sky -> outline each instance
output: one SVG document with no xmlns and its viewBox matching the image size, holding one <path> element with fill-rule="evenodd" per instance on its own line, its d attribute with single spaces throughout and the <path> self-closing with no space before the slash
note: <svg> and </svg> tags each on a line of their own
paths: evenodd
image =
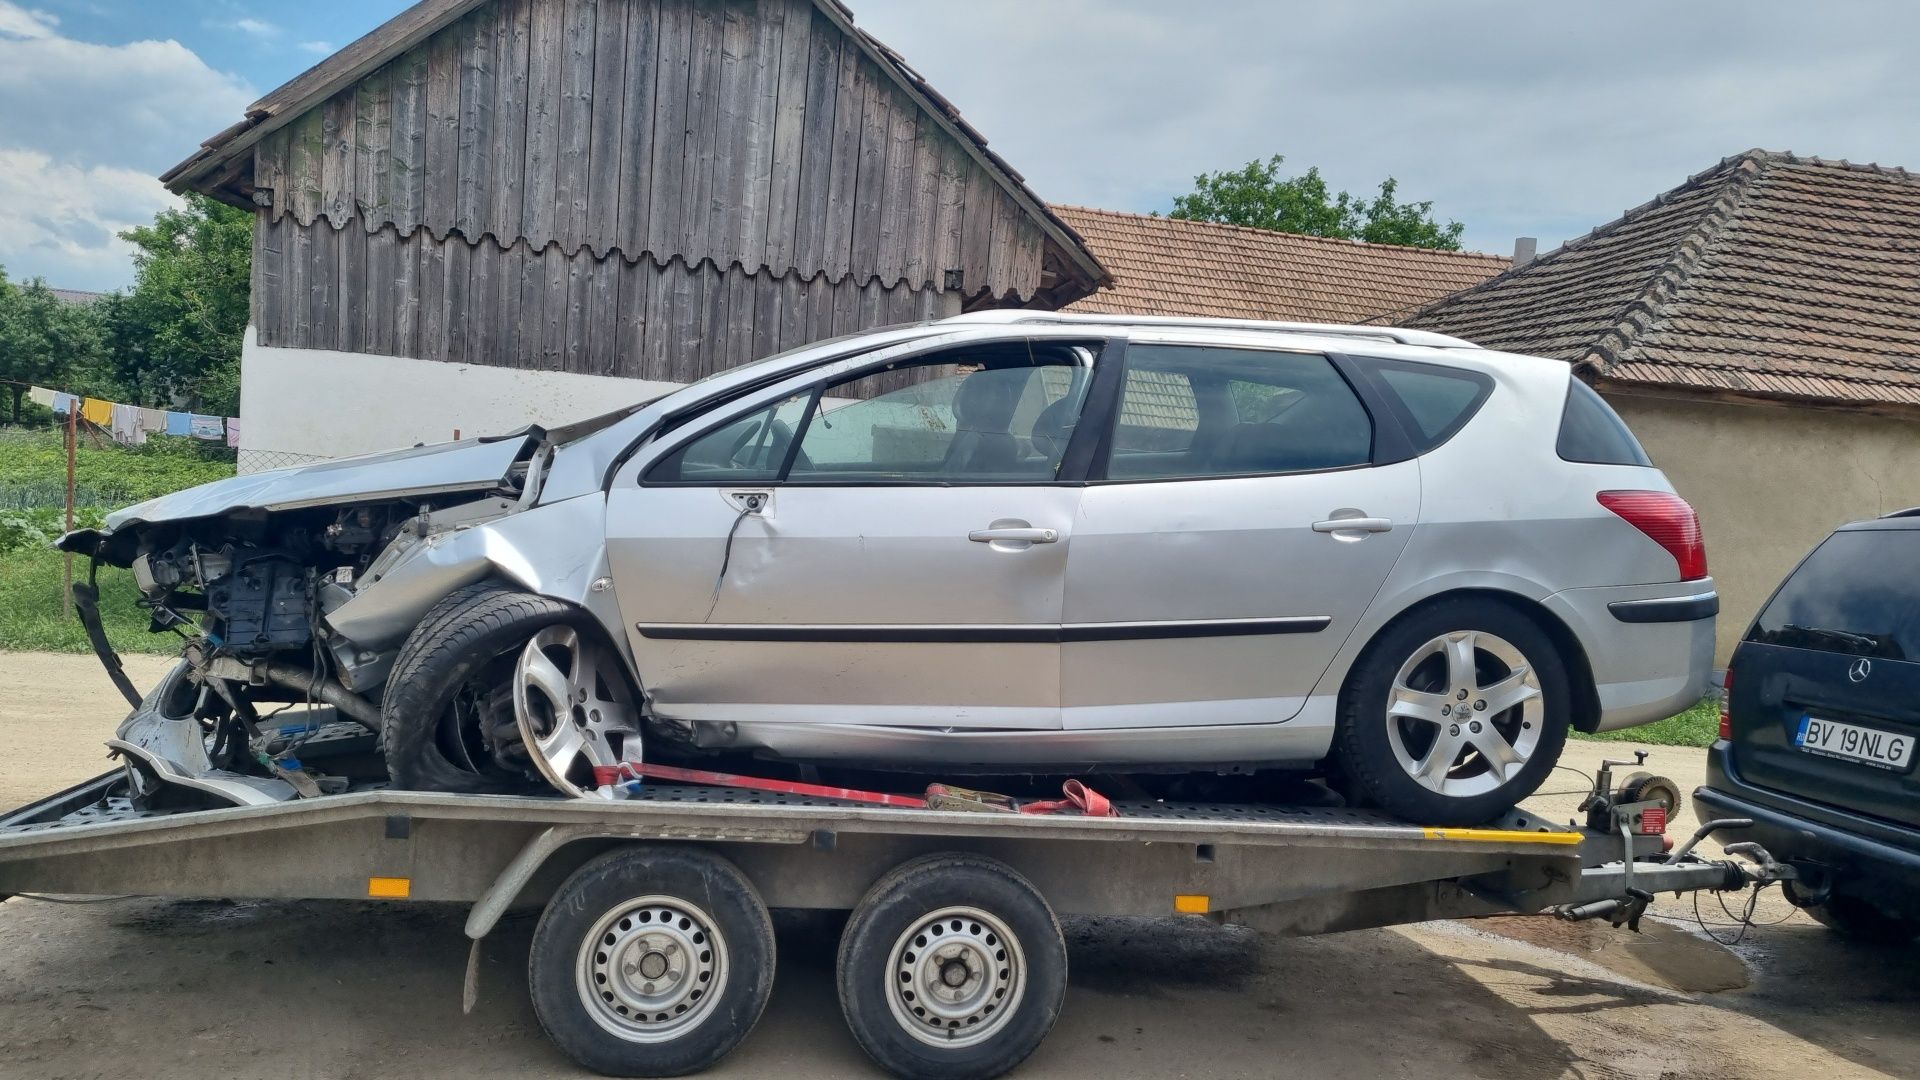
<svg viewBox="0 0 1920 1080">
<path fill-rule="evenodd" d="M 1392 175 L 1403 199 L 1432 200 L 1437 216 L 1466 223 L 1465 246 L 1506 255 L 1519 235 L 1539 237 L 1543 251 L 1598 226 L 1729 156 L 1754 147 L 1920 168 L 1920 88 L 1910 51 L 1920 36 L 1920 5 L 1900 0 L 1736 0 L 1561 2 L 1530 0 L 1075 0 L 850 0 L 860 23 L 909 58 L 1049 201 L 1143 212 L 1168 209 L 1197 175 L 1284 153 L 1291 168 L 1319 167 L 1333 185 L 1366 194 Z M 114 235 L 173 203 L 154 177 L 239 118 L 250 102 L 403 9 L 397 0 L 0 0 L 0 263 L 15 280 L 40 276 L 56 287 L 111 290 L 132 281 L 127 246 Z"/>
</svg>

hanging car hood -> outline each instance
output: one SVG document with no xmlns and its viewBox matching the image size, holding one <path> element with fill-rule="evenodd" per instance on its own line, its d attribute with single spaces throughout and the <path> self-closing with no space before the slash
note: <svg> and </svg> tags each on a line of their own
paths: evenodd
<svg viewBox="0 0 1920 1080">
<path fill-rule="evenodd" d="M 513 464 L 528 456 L 545 435 L 540 428 L 528 428 L 510 435 L 435 445 L 237 476 L 155 498 L 111 513 L 101 528 L 71 533 L 58 543 L 63 550 L 90 552 L 103 540 L 132 526 L 207 518 L 243 510 L 272 511 L 491 489 L 503 485 Z"/>
</svg>

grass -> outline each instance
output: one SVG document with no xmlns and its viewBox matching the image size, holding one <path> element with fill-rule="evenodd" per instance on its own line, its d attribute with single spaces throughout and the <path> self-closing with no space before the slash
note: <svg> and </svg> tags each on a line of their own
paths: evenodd
<svg viewBox="0 0 1920 1080">
<path fill-rule="evenodd" d="M 48 546 L 63 528 L 66 458 L 59 432 L 0 432 L 0 650 L 91 651 L 81 624 L 63 613 L 62 582 L 63 555 Z M 139 449 L 81 440 L 76 465 L 78 517 L 81 526 L 96 525 L 105 511 L 233 475 L 233 463 L 208 458 L 225 448 L 210 448 L 190 439 L 156 436 Z M 149 634 L 147 613 L 133 604 L 139 593 L 128 571 L 103 566 L 99 575 L 103 619 L 110 641 L 122 652 L 170 653 L 180 646 L 175 634 Z M 84 581 L 88 561 L 75 558 L 75 575 Z"/>
<path fill-rule="evenodd" d="M 1573 733 L 1574 738 L 1592 741 L 1627 742 L 1654 745 L 1694 747 L 1703 748 L 1711 745 L 1718 736 L 1720 705 L 1718 698 L 1707 696 L 1679 715 L 1652 724 L 1616 731 L 1594 734 Z"/>
<path fill-rule="evenodd" d="M 62 553 L 38 549 L 0 555 L 0 651 L 25 650 L 86 653 L 92 650 L 80 621 L 62 614 Z M 181 646 L 178 636 L 148 633 L 148 614 L 133 603 L 140 594 L 129 571 L 103 566 L 97 579 L 101 591 L 102 621 L 115 648 L 124 653 L 172 653 Z M 85 580 L 87 560 L 75 558 L 76 579 Z"/>
</svg>

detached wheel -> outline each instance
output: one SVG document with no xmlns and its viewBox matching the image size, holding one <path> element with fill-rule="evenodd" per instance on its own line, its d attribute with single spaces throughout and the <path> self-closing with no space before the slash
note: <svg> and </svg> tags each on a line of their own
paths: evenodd
<svg viewBox="0 0 1920 1080">
<path fill-rule="evenodd" d="M 1391 627 L 1362 655 L 1342 694 L 1335 755 L 1370 802 L 1397 815 L 1422 824 L 1473 825 L 1495 818 L 1535 791 L 1560 757 L 1572 719 L 1572 689 L 1565 665 L 1550 638 L 1530 618 L 1495 601 L 1464 599 L 1435 604 Z"/>
<path fill-rule="evenodd" d="M 542 1027 L 561 1050 L 578 1063 L 605 1075 L 627 1077 L 678 1076 L 706 1069 L 737 1047 L 757 1024 L 771 992 L 776 950 L 768 912 L 751 883 L 729 861 L 702 851 L 667 847 L 640 847 L 612 851 L 586 864 L 564 883 L 547 906 L 534 935 L 528 966 L 532 1002 Z"/>
<path fill-rule="evenodd" d="M 1052 910 L 1031 884 L 1006 865 L 978 856 L 951 854 L 913 859 L 882 878 L 855 909 L 841 943 L 835 976 L 843 1012 L 857 1042 L 875 1062 L 897 1076 L 930 1080 L 983 1080 L 1009 1072 L 1037 1048 L 1057 1020 L 1067 984 L 1065 940 Z"/>
</svg>

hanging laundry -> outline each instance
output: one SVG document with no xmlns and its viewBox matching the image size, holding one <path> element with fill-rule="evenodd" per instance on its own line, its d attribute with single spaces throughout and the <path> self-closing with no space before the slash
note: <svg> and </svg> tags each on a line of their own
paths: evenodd
<svg viewBox="0 0 1920 1080">
<path fill-rule="evenodd" d="M 237 449 L 240 445 L 241 431 L 240 426 L 241 422 L 239 418 L 227 418 L 226 423 L 226 446 Z"/>
<path fill-rule="evenodd" d="M 206 440 L 223 440 L 225 436 L 223 417 L 198 414 L 191 414 L 190 434 L 196 438 Z"/>
<path fill-rule="evenodd" d="M 191 424 L 191 414 L 183 412 L 169 411 L 166 414 L 165 432 L 169 435 L 186 436 L 192 435 Z"/>
<path fill-rule="evenodd" d="M 62 392 L 55 392 L 54 399 L 51 407 L 56 414 L 64 416 L 71 414 L 78 407 L 78 400 L 75 395 Z"/>
<path fill-rule="evenodd" d="M 147 434 L 139 428 L 139 407 L 115 402 L 111 410 L 111 433 L 114 440 L 122 445 L 137 446 L 144 444 Z"/>
<path fill-rule="evenodd" d="M 29 387 L 28 399 L 35 404 L 50 408 L 54 405 L 56 392 L 47 388 L 36 386 Z"/>
<path fill-rule="evenodd" d="M 81 416 L 91 423 L 103 428 L 110 428 L 113 417 L 114 403 L 89 397 L 84 399 L 81 408 Z"/>
<path fill-rule="evenodd" d="M 167 414 L 165 410 L 146 408 L 139 408 L 138 425 L 144 436 L 148 435 L 165 433 L 167 429 Z"/>
</svg>

